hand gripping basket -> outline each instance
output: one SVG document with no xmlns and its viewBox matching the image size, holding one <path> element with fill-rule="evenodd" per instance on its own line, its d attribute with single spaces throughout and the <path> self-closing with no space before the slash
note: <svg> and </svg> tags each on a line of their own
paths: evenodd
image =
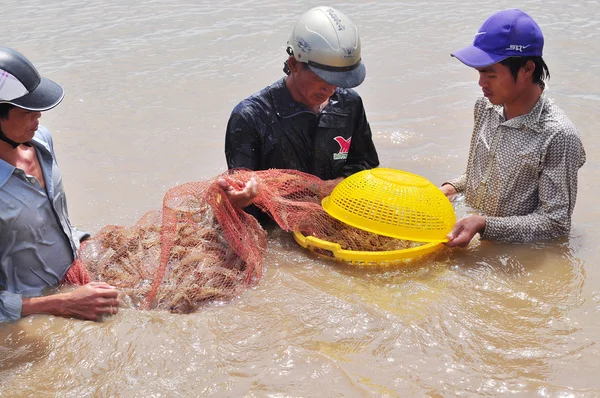
<svg viewBox="0 0 600 398">
<path fill-rule="evenodd" d="M 451 204 L 442 191 L 425 178 L 405 171 L 383 168 L 377 168 L 359 172 L 345 179 L 336 186 L 330 195 L 322 200 L 322 207 L 330 216 L 350 226 L 379 235 L 406 241 L 419 242 L 424 244 L 399 250 L 381 251 L 367 251 L 345 250 L 337 242 L 331 242 L 312 236 L 305 236 L 300 232 L 295 232 L 294 237 L 298 244 L 319 254 L 327 253 L 327 257 L 333 257 L 342 261 L 362 263 L 383 263 L 411 259 L 433 252 L 441 247 L 441 243 L 447 241 L 446 235 L 450 232 L 456 221 L 455 213 Z"/>
</svg>

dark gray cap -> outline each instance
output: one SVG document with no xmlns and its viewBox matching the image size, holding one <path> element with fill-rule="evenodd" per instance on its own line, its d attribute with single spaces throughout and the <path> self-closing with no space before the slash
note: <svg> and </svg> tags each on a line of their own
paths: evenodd
<svg viewBox="0 0 600 398">
<path fill-rule="evenodd" d="M 62 87 L 56 83 L 48 79 L 41 76 L 33 65 L 28 59 L 18 52 L 10 48 L 4 47 L 0 47 L 0 103 L 9 103 L 21 108 L 33 111 L 43 111 L 51 109 L 60 103 L 64 96 L 64 91 Z"/>
</svg>

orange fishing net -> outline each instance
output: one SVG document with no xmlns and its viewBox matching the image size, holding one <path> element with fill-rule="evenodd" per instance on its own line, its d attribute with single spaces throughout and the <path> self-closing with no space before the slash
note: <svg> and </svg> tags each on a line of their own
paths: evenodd
<svg viewBox="0 0 600 398">
<path fill-rule="evenodd" d="M 76 259 L 71 265 L 63 277 L 60 282 L 61 285 L 84 285 L 90 282 L 91 278 L 89 273 L 87 269 L 80 259 Z"/>
<path fill-rule="evenodd" d="M 259 281 L 262 275 L 262 261 L 266 246 L 266 232 L 255 218 L 242 210 L 233 207 L 217 183 L 218 177 L 242 184 L 253 178 L 258 182 L 258 194 L 253 204 L 267 214 L 285 231 L 295 231 L 336 242 L 351 250 L 387 250 L 406 247 L 404 242 L 359 230 L 331 218 L 321 207 L 321 200 L 333 191 L 336 181 L 324 181 L 314 176 L 293 170 L 272 170 L 262 171 L 237 170 L 223 174 L 209 181 L 187 183 L 170 189 L 164 197 L 161 211 L 149 211 L 132 227 L 106 226 L 82 245 L 79 258 L 89 270 L 94 280 L 104 281 L 120 289 L 138 309 L 164 309 L 179 313 L 188 313 L 196 310 L 208 300 L 224 300 L 231 299 Z"/>
</svg>

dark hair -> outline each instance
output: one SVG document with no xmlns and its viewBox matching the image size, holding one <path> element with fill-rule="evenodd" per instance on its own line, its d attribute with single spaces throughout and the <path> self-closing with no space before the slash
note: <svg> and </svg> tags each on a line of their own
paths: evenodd
<svg viewBox="0 0 600 398">
<path fill-rule="evenodd" d="M 1 103 L 0 106 L 0 119 L 6 119 L 8 118 L 8 114 L 11 109 L 15 108 L 15 105 L 10 104 L 6 103 Z"/>
<path fill-rule="evenodd" d="M 531 56 L 529 57 L 510 57 L 500 61 L 500 64 L 507 66 L 510 70 L 513 77 L 516 81 L 519 70 L 526 65 L 526 63 L 530 60 L 534 63 L 535 67 L 532 77 L 532 83 L 540 83 L 550 78 L 550 74 L 548 68 L 546 64 L 541 56 Z"/>
</svg>

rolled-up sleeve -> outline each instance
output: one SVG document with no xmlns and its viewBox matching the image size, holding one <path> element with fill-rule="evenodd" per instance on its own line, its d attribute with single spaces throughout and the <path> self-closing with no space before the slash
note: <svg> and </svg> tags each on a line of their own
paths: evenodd
<svg viewBox="0 0 600 398">
<path fill-rule="evenodd" d="M 7 322 L 14 321 L 21 318 L 22 308 L 22 296 L 18 294 L 13 293 L 6 291 L 0 291 L 0 322 Z"/>
</svg>

